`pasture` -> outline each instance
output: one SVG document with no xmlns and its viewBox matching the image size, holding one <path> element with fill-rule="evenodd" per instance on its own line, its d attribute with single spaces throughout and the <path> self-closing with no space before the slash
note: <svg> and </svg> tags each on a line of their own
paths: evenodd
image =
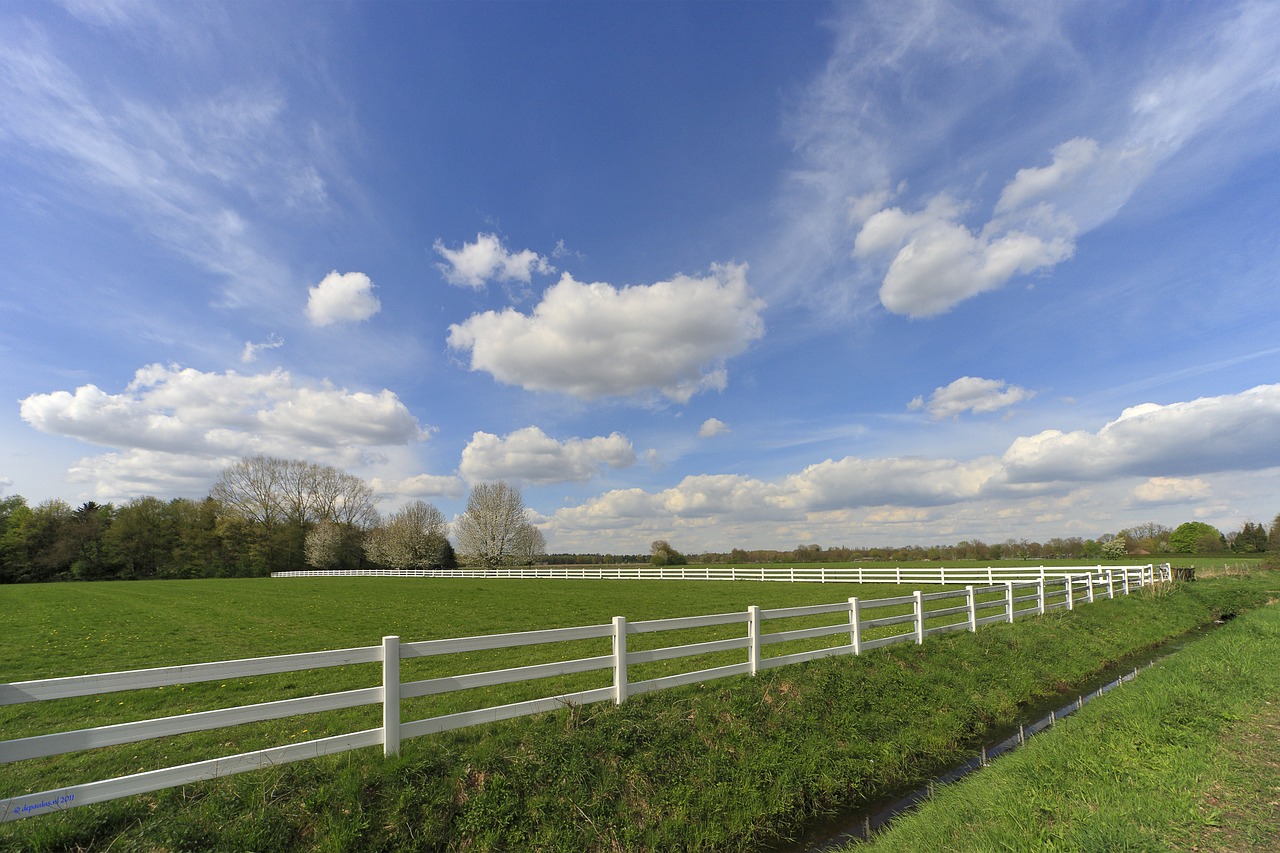
<svg viewBox="0 0 1280 853">
<path fill-rule="evenodd" d="M 548 849 L 591 849 L 608 837 L 661 846 L 669 841 L 699 849 L 732 849 L 747 838 L 776 837 L 805 816 L 901 779 L 962 747 L 965 740 L 1061 679 L 1083 676 L 1117 656 L 1209 618 L 1204 595 L 1135 596 L 965 636 L 933 638 L 920 650 L 897 647 L 854 660 L 820 662 L 643 697 L 620 708 L 596 706 L 410 741 L 401 760 L 388 761 L 366 752 L 5 825 L 0 840 L 53 849 L 71 838 L 112 837 L 122 816 L 159 810 L 161 817 L 129 831 L 153 845 L 176 826 L 202 834 L 208 847 L 279 849 L 364 843 L 381 832 L 379 846 L 410 849 L 501 848 L 537 836 Z M 799 605 L 902 594 L 904 588 L 768 583 L 417 580 L 324 578 L 59 585 L 3 588 L 0 597 L 8 616 L 0 632 L 0 680 L 6 681 L 366 645 L 393 633 L 407 641 L 602 623 L 619 614 L 634 620 Z M 369 685 L 377 680 L 357 666 L 147 692 L 128 696 L 77 699 L 4 708 L 0 720 L 7 737 L 174 713 L 232 705 Z M 125 773 L 194 756 L 228 753 L 374 725 L 352 709 L 97 751 L 7 766 L 0 795 L 40 790 L 105 773 Z M 522 770 L 546 771 L 572 756 L 557 791 L 529 789 L 509 763 L 520 756 L 542 756 Z M 850 755 L 831 755 L 833 741 L 850 750 L 849 730 L 864 733 L 859 749 L 891 758 L 848 777 Z M 533 649 L 466 661 L 472 671 L 535 662 Z M 767 757 L 781 801 L 760 790 L 760 766 L 730 767 L 747 754 Z M 346 791 L 360 803 L 311 803 L 309 790 Z M 836 710 L 845 734 L 831 730 L 833 692 L 857 699 Z M 260 838 L 241 813 L 284 827 Z M 376 804 L 392 812 L 350 821 L 338 817 Z M 429 848 L 408 840 L 432 827 L 440 842 Z M 523 794 L 503 794 L 486 780 L 507 779 Z M 607 798 L 619 784 L 644 800 Z M 679 783 L 663 777 L 683 766 Z M 228 805 L 254 801 L 246 813 Z M 539 801 L 535 816 L 517 817 Z"/>
</svg>

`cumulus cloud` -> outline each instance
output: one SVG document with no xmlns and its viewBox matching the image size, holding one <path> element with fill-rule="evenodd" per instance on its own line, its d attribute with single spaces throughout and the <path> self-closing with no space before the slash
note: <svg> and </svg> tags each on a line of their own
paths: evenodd
<svg viewBox="0 0 1280 853">
<path fill-rule="evenodd" d="M 425 436 L 420 426 L 393 391 L 353 392 L 324 383 L 313 386 L 297 383 L 286 371 L 277 369 L 264 374 L 210 373 L 177 365 L 153 364 L 140 369 L 122 393 L 108 393 L 90 383 L 75 390 L 30 395 L 18 405 L 21 418 L 42 432 L 65 436 L 107 447 L 218 457 L 260 452 L 296 456 L 301 448 L 318 452 L 414 442 Z"/>
<path fill-rule="evenodd" d="M 531 283 L 533 273 L 548 274 L 556 271 L 546 258 L 528 249 L 513 253 L 508 250 L 497 235 L 479 233 L 474 243 L 464 243 L 459 249 L 449 249 L 438 239 L 432 247 L 446 262 L 438 265 L 447 282 L 454 285 L 481 288 L 489 281 Z M 563 249 L 563 240 L 557 244 L 557 250 Z"/>
<path fill-rule="evenodd" d="M 587 481 L 595 477 L 601 467 L 624 468 L 636 463 L 636 455 L 629 439 L 615 431 L 606 437 L 579 438 L 557 441 L 535 426 L 530 426 L 501 437 L 479 430 L 463 450 L 460 472 L 470 482 L 513 480 L 534 484 Z"/>
<path fill-rule="evenodd" d="M 1015 275 L 1029 273 L 1058 264 L 1073 255 L 1076 227 L 1070 218 L 1056 214 L 1047 206 L 1041 206 L 1014 221 L 992 220 L 976 233 L 958 220 L 965 208 L 944 193 L 932 198 L 922 210 L 910 214 L 899 207 L 886 208 L 870 216 L 863 224 L 854 242 L 854 257 L 867 261 L 883 254 L 893 255 L 880 289 L 881 303 L 890 311 L 914 317 L 926 317 L 944 313 L 962 301 L 983 292 L 1000 287 Z"/>
<path fill-rule="evenodd" d="M 946 386 L 935 388 L 927 403 L 920 397 L 914 398 L 908 406 L 910 410 L 926 409 L 934 420 L 957 417 L 967 411 L 979 414 L 995 412 L 1032 398 L 1036 392 L 998 380 L 966 376 L 958 379 Z"/>
<path fill-rule="evenodd" d="M 701 438 L 709 438 L 729 433 L 731 431 L 729 426 L 725 423 L 716 418 L 712 417 L 703 422 L 697 435 Z"/>
<path fill-rule="evenodd" d="M 1153 477 L 1133 489 L 1133 496 L 1136 501 L 1143 504 L 1167 504 L 1188 502 L 1206 497 L 1212 492 L 1211 488 L 1207 482 L 1200 478 Z"/>
<path fill-rule="evenodd" d="M 1154 477 L 1188 476 L 1207 472 L 1262 469 L 1280 465 L 1280 385 L 1263 385 L 1235 394 L 1164 405 L 1146 404 L 1125 409 L 1118 418 L 1095 432 L 1050 430 L 1014 440 L 1002 459 L 1011 482 L 1075 481 L 1130 475 Z"/>
<path fill-rule="evenodd" d="M 723 389 L 727 382 L 726 359 L 742 353 L 753 340 L 763 336 L 762 301 L 752 296 L 746 280 L 746 265 L 714 265 L 707 277 L 678 276 L 670 281 L 618 288 L 605 283 L 581 284 L 565 273 L 528 316 L 511 309 L 483 312 L 449 328 L 448 343 L 451 348 L 471 351 L 470 369 L 489 372 L 496 380 L 531 390 L 560 392 L 584 399 L 659 393 L 676 402 L 686 402 L 699 391 Z"/>
<path fill-rule="evenodd" d="M 661 536 L 676 530 L 714 529 L 716 534 L 696 535 L 709 548 L 722 547 L 726 530 L 749 542 L 762 521 L 775 537 L 794 530 L 797 541 L 813 539 L 819 529 L 836 538 L 860 525 L 912 525 L 938 518 L 936 508 L 946 506 L 946 517 L 956 522 L 946 529 L 920 527 L 920 534 L 927 537 L 968 536 L 986 528 L 1001 536 L 1000 525 L 1015 523 L 1053 524 L 1059 528 L 1067 510 L 1078 516 L 1080 505 L 1096 506 L 1099 525 L 1112 518 L 1117 507 L 1196 502 L 1212 494 L 1208 476 L 1220 472 L 1262 472 L 1280 466 L 1280 385 L 1268 385 L 1237 394 L 1165 405 L 1147 404 L 1130 408 L 1096 433 L 1050 431 L 1015 439 L 1003 456 L 984 456 L 969 460 L 923 457 L 829 459 L 773 481 L 732 474 L 688 476 L 672 487 L 651 492 L 636 488 L 608 491 L 577 506 L 556 510 L 547 531 L 568 539 L 589 537 L 592 531 L 610 531 L 610 535 Z M 1063 482 L 1088 481 L 1089 489 L 1064 487 Z M 1136 487 L 1125 481 L 1136 475 L 1148 478 Z M 1013 505 L 1001 500 L 1016 496 Z"/>
<path fill-rule="evenodd" d="M 326 326 L 341 322 L 356 322 L 366 320 L 380 311 L 381 305 L 373 290 L 374 285 L 368 276 L 360 272 L 339 273 L 335 270 L 326 275 L 318 285 L 310 288 L 306 311 L 309 321 L 315 326 Z"/>
</svg>

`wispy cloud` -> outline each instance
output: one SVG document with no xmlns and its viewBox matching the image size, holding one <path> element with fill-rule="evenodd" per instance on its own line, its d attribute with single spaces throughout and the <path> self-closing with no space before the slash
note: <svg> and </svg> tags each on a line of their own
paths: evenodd
<svg viewBox="0 0 1280 853">
<path fill-rule="evenodd" d="M 286 262 L 269 248 L 254 224 L 261 210 L 309 216 L 329 204 L 326 182 L 316 161 L 308 157 L 311 141 L 289 124 L 287 101 L 271 83 L 240 85 L 176 100 L 135 89 L 123 95 L 109 87 L 93 85 L 74 69 L 71 58 L 58 55 L 37 29 L 12 34 L 0 48 L 0 131 L 21 163 L 66 205 L 84 205 L 138 225 L 169 250 L 221 282 L 215 303 L 246 307 L 285 317 L 292 277 Z"/>
<path fill-rule="evenodd" d="M 913 317 L 935 316 L 978 294 L 999 289 L 1017 277 L 1048 271 L 1074 255 L 1078 237 L 1112 219 L 1139 188 L 1189 143 L 1213 129 L 1216 140 L 1231 142 L 1223 127 L 1257 120 L 1280 99 L 1280 7 L 1255 2 L 1205 11 L 1203 29 L 1152 55 L 1145 79 L 1104 78 L 1113 68 L 1090 67 L 1070 41 L 1071 8 L 1009 3 L 998 9 L 941 1 L 921 1 L 852 7 L 833 24 L 837 44 L 831 60 L 794 112 L 790 126 L 801 163 L 779 205 L 785 224 L 770 261 L 769 280 L 829 283 L 792 293 L 829 311 L 865 310 L 873 290 L 884 309 Z M 1126 86 L 1113 99 L 1129 109 L 1099 103 L 1094 110 L 1062 110 L 1063 118 L 1080 115 L 1077 131 L 1046 149 L 1041 141 L 1048 125 L 1041 121 L 1012 125 L 1001 147 L 964 150 L 965 125 L 1016 105 L 1031 68 L 1040 84 L 1058 77 L 1064 101 Z M 1217 155 L 1227 161 L 1250 154 L 1227 145 Z M 998 197 L 988 201 L 987 178 L 997 181 Z M 888 206 L 890 199 L 910 195 L 919 201 Z M 1060 57 L 1046 68 L 1045 56 Z"/>
</svg>

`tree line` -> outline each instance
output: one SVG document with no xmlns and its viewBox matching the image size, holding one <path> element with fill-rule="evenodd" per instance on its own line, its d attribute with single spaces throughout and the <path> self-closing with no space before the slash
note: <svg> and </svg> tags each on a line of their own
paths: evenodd
<svg viewBox="0 0 1280 853">
<path fill-rule="evenodd" d="M 89 501 L 76 508 L 57 498 L 30 507 L 21 495 L 0 499 L 0 583 L 82 580 L 266 576 L 269 572 L 321 568 L 387 568 L 402 569 L 531 563 L 546 552 L 542 533 L 527 521 L 520 491 L 504 483 L 477 484 L 471 491 L 465 511 L 451 527 L 437 507 L 415 500 L 384 519 L 377 510 L 375 494 L 363 480 L 331 466 L 259 455 L 243 458 L 220 474 L 208 496 L 200 500 L 140 497 L 118 506 Z"/>
<path fill-rule="evenodd" d="M 736 548 L 726 553 L 706 553 L 690 556 L 698 562 L 743 564 L 779 562 L 804 563 L 874 561 L 920 561 L 1074 559 L 1121 559 L 1132 556 L 1177 555 L 1250 554 L 1268 552 L 1280 553 L 1280 514 L 1268 526 L 1247 521 L 1240 530 L 1226 534 L 1204 522 L 1186 522 L 1174 528 L 1155 523 L 1146 523 L 1090 539 L 1079 537 L 1057 537 L 1041 542 L 1013 538 L 995 544 L 973 539 L 947 545 L 866 547 L 802 545 L 790 550 Z M 670 546 L 662 540 L 653 543 L 652 562 L 658 563 Z"/>
<path fill-rule="evenodd" d="M 451 525 L 434 505 L 414 500 L 385 518 L 376 509 L 376 497 L 365 481 L 331 466 L 259 455 L 243 458 L 220 473 L 209 495 L 203 499 L 140 497 L 118 506 L 88 501 L 75 508 L 58 498 L 30 506 L 20 495 L 0 499 L 0 583 L 78 580 L 265 576 L 273 571 L 342 568 L 451 568 L 460 565 L 495 566 L 540 563 L 640 563 L 680 565 L 688 561 L 737 564 L 780 562 L 811 563 L 869 560 L 922 561 L 1029 559 L 1114 559 L 1146 555 L 1280 552 L 1280 514 L 1268 526 L 1250 521 L 1227 535 L 1205 522 L 1186 522 L 1174 529 L 1151 522 L 1092 539 L 1076 537 L 987 543 L 976 539 L 940 546 L 858 547 L 802 545 L 790 550 L 758 549 L 683 555 L 666 540 L 653 541 L 649 554 L 547 554 L 542 532 L 528 522 L 520 490 L 502 482 L 474 485 L 465 510 Z"/>
</svg>

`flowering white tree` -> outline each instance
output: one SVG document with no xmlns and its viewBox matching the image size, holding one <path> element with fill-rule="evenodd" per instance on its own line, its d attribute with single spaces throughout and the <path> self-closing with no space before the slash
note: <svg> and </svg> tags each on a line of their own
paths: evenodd
<svg viewBox="0 0 1280 853">
<path fill-rule="evenodd" d="M 540 531 L 528 522 L 522 498 L 518 489 L 500 481 L 496 483 L 480 483 L 471 488 L 466 509 L 456 522 L 454 530 L 459 552 L 465 563 L 472 565 L 493 566 L 526 564 L 545 552 L 545 539 Z"/>
<path fill-rule="evenodd" d="M 382 525 L 371 531 L 366 542 L 366 555 L 371 562 L 394 569 L 430 568 L 445 565 L 450 548 L 446 533 L 446 524 L 441 510 L 418 499 L 395 513 Z"/>
</svg>

